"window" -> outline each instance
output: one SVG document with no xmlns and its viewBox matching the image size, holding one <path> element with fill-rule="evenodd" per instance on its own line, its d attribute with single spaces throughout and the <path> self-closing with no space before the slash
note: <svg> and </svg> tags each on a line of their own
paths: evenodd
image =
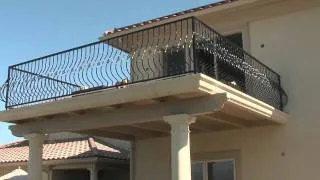
<svg viewBox="0 0 320 180">
<path fill-rule="evenodd" d="M 226 35 L 226 38 L 233 42 L 235 44 L 242 48 L 243 48 L 243 42 L 242 33 L 234 33 L 236 34 Z"/>
<path fill-rule="evenodd" d="M 233 160 L 225 160 L 221 161 L 204 161 L 196 162 L 192 164 L 192 180 L 235 180 L 235 161 Z"/>
</svg>

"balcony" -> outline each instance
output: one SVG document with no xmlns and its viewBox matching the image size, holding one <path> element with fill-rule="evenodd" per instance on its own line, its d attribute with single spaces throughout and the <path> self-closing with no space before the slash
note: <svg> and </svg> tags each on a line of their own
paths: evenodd
<svg viewBox="0 0 320 180">
<path fill-rule="evenodd" d="M 200 73 L 212 78 L 265 103 L 281 111 L 286 101 L 287 97 L 280 84 L 280 76 L 275 72 L 239 47 L 228 40 L 217 32 L 194 17 L 184 19 L 126 34 L 107 38 L 102 41 L 96 42 L 14 65 L 9 67 L 7 80 L 0 90 L 0 97 L 5 102 L 7 110 L 69 98 L 107 89 L 120 89 L 130 85 L 155 80 Z"/>
</svg>

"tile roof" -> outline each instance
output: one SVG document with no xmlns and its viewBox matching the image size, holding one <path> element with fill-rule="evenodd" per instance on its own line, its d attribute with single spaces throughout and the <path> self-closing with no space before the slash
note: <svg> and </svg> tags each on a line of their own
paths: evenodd
<svg viewBox="0 0 320 180">
<path fill-rule="evenodd" d="M 124 31 L 135 28 L 144 26 L 150 24 L 165 20 L 166 20 L 170 18 L 178 17 L 184 15 L 200 11 L 214 7 L 215 7 L 231 3 L 240 0 L 224 0 L 222 1 L 221 1 L 198 7 L 182 11 L 164 16 L 158 18 L 152 19 L 138 23 L 127 26 L 122 27 L 120 28 L 116 28 L 113 30 L 109 30 L 105 31 L 104 36 L 115 33 Z"/>
<path fill-rule="evenodd" d="M 94 157 L 106 158 L 111 159 L 128 160 L 128 152 L 119 149 L 111 146 L 96 138 L 90 137 L 82 137 L 81 138 L 58 140 L 49 140 L 45 141 L 43 148 L 43 160 L 47 161 L 50 160 L 57 160 L 80 159 Z M 0 164 L 4 163 L 27 162 L 29 153 L 28 152 L 28 141 L 25 140 L 5 145 L 0 146 Z"/>
</svg>

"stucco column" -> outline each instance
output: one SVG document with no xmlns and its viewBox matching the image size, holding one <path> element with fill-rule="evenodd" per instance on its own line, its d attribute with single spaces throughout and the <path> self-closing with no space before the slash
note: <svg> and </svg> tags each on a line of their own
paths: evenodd
<svg viewBox="0 0 320 180">
<path fill-rule="evenodd" d="M 93 166 L 93 167 L 89 169 L 90 173 L 90 180 L 98 180 L 98 171 L 96 167 L 97 166 Z"/>
<path fill-rule="evenodd" d="M 44 134 L 34 133 L 33 134 L 29 134 L 25 136 L 29 143 L 29 152 L 28 171 L 28 180 L 42 180 L 42 158 L 43 148 Z"/>
<path fill-rule="evenodd" d="M 135 180 L 136 170 L 135 158 L 136 150 L 136 141 L 134 140 L 132 140 L 131 143 L 130 159 L 130 180 Z"/>
<path fill-rule="evenodd" d="M 171 128 L 171 180 L 191 180 L 191 169 L 190 146 L 190 137 L 189 124 L 194 123 L 196 118 L 186 114 L 178 114 L 180 115 L 176 115 L 166 116 L 164 117 L 164 121 L 170 124 Z"/>
<path fill-rule="evenodd" d="M 52 177 L 53 171 L 54 170 L 50 169 L 48 171 L 48 180 L 52 180 Z"/>
</svg>

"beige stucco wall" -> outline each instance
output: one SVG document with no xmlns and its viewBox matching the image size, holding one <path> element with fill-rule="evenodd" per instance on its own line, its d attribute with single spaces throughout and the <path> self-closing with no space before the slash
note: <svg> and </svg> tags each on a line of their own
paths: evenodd
<svg viewBox="0 0 320 180">
<path fill-rule="evenodd" d="M 294 180 L 309 179 L 315 180 L 320 178 L 319 170 L 320 168 L 318 151 L 320 153 L 320 122 L 318 117 L 319 107 L 318 103 L 320 99 L 319 69 L 320 65 L 319 57 L 320 41 L 320 8 L 312 9 L 253 22 L 249 22 L 249 28 L 251 53 L 266 64 L 281 74 L 282 80 L 282 84 L 289 97 L 289 102 L 285 109 L 292 117 L 285 126 L 274 126 L 196 135 L 191 135 L 191 153 L 194 160 L 201 157 L 202 155 L 209 159 L 215 159 L 220 157 L 223 153 L 231 158 L 235 157 L 238 163 L 237 169 L 238 179 L 243 180 Z M 136 142 L 136 171 L 135 176 L 137 180 L 159 180 L 170 179 L 170 142 L 168 138 L 157 139 L 141 140 Z M 259 47 L 262 43 L 266 46 L 263 48 Z"/>
</svg>

